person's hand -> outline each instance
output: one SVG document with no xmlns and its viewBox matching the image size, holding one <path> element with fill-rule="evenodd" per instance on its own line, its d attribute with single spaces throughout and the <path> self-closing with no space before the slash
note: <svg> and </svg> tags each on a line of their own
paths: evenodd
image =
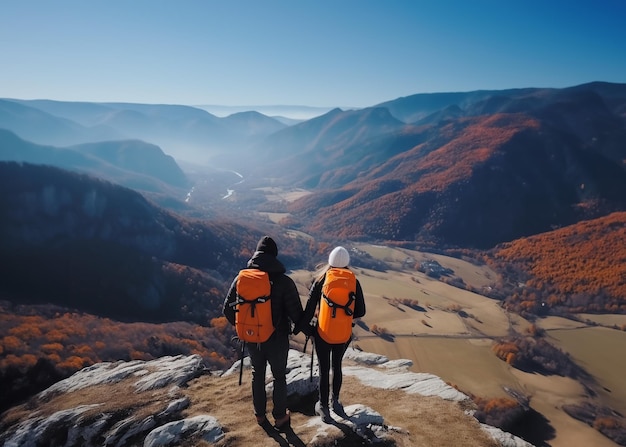
<svg viewBox="0 0 626 447">
<path fill-rule="evenodd" d="M 301 329 L 304 334 L 308 337 L 310 337 L 314 334 L 315 330 L 315 326 L 313 326 L 310 324 L 305 324 Z"/>
</svg>

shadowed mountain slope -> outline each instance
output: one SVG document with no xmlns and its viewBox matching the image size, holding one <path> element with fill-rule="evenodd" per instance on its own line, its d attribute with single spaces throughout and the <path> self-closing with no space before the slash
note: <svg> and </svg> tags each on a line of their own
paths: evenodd
<svg viewBox="0 0 626 447">
<path fill-rule="evenodd" d="M 4 270 L 0 284 L 1 292 L 15 298 L 15 302 L 46 302 L 73 307 L 105 316 L 162 321 L 183 320 L 205 322 L 207 315 L 217 316 L 222 298 L 221 291 L 233 272 L 242 266 L 260 236 L 258 232 L 232 222 L 220 221 L 201 221 L 185 219 L 156 206 L 134 191 L 101 180 L 51 167 L 1 162 L 0 170 L 0 255 Z M 197 277 L 190 283 L 184 281 L 189 275 Z M 205 294 L 201 301 L 197 298 L 200 291 Z"/>
<path fill-rule="evenodd" d="M 324 115 L 282 130 L 271 135 L 253 146 L 246 168 L 253 175 L 257 175 L 259 165 L 268 173 L 274 173 L 278 180 L 284 183 L 324 188 L 326 184 L 321 184 L 324 172 L 342 171 L 362 162 L 363 157 L 367 157 L 368 162 L 360 165 L 367 169 L 373 164 L 384 159 L 388 154 L 377 155 L 368 149 L 378 137 L 403 128 L 404 124 L 392 117 L 386 109 L 376 108 L 353 111 L 333 110 Z M 343 185 L 350 179 L 343 179 Z"/>
</svg>

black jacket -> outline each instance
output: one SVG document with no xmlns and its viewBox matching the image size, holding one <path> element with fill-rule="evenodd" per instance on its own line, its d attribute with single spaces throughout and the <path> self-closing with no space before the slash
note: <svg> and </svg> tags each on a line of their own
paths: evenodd
<svg viewBox="0 0 626 447">
<path fill-rule="evenodd" d="M 276 329 L 276 334 L 287 336 L 291 333 L 291 322 L 295 323 L 301 320 L 303 311 L 299 295 L 295 284 L 291 278 L 285 274 L 286 270 L 284 266 L 272 253 L 256 251 L 251 259 L 247 262 L 247 268 L 257 269 L 268 272 L 271 285 L 270 299 L 272 311 L 272 320 Z M 223 306 L 223 312 L 225 316 L 233 326 L 235 323 L 235 309 L 229 304 L 235 302 L 237 294 L 236 289 L 237 277 L 235 277 L 231 285 Z"/>
</svg>

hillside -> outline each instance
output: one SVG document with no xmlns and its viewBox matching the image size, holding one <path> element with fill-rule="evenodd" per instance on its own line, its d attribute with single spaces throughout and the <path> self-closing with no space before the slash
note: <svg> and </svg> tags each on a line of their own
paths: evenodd
<svg viewBox="0 0 626 447">
<path fill-rule="evenodd" d="M 35 305 L 19 305 L 16 297 L 2 293 L 1 298 L 13 298 L 13 302 L 0 300 L 0 379 L 3 391 L 0 397 L 0 413 L 5 410 L 83 368 L 100 362 L 142 360 L 149 360 L 169 355 L 200 355 L 211 369 L 223 369 L 232 363 L 233 357 L 229 341 L 233 334 L 232 330 L 219 323 L 214 324 L 209 316 L 219 304 L 213 303 L 212 309 L 210 292 L 199 285 L 193 293 L 200 293 L 207 299 L 205 312 L 207 320 L 202 324 L 179 321 L 156 324 L 143 321 L 126 322 L 101 317 L 75 309 L 47 304 Z M 201 277 L 196 273 L 196 280 L 207 280 Z M 54 300 L 54 294 L 49 294 L 50 300 Z M 89 308 L 89 303 L 80 307 Z"/>
<path fill-rule="evenodd" d="M 0 163 L 0 213 L 4 216 L 0 224 L 0 256 L 5 267 L 1 288 L 16 300 L 39 301 L 75 307 L 109 316 L 138 317 L 160 320 L 191 319 L 204 320 L 206 311 L 215 312 L 214 306 L 192 302 L 185 292 L 185 281 L 195 269 L 202 288 L 210 292 L 214 299 L 221 299 L 220 291 L 224 277 L 242 264 L 260 235 L 249 228 L 226 221 L 203 221 L 186 219 L 158 207 L 136 192 L 95 178 L 50 167 L 11 163 Z M 34 272 L 38 281 L 31 281 Z"/>
<path fill-rule="evenodd" d="M 225 219 L 200 220 L 183 217 L 156 205 L 137 192 L 94 177 L 49 166 L 0 162 L 0 263 L 3 267 L 0 277 L 0 375 L 3 385 L 2 408 L 93 362 L 120 359 L 152 358 L 169 353 L 187 352 L 199 354 L 216 367 L 234 359 L 228 343 L 233 332 L 222 324 L 212 328 L 212 320 L 220 315 L 225 292 L 235 272 L 245 264 L 267 226 L 244 225 Z M 286 240 L 281 246 L 281 259 L 302 266 L 302 246 L 274 229 L 277 240 Z"/>
<path fill-rule="evenodd" d="M 358 162 L 350 163 L 346 157 L 336 161 L 337 168 L 323 173 L 328 178 L 343 178 L 346 182 L 333 188 L 316 187 L 311 194 L 288 207 L 304 230 L 316 233 L 327 232 L 337 237 L 412 241 L 433 246 L 454 246 L 483 248 L 626 209 L 626 169 L 623 163 L 625 157 L 626 127 L 619 106 L 610 106 L 594 92 L 573 90 L 538 97 L 534 96 L 512 100 L 497 113 L 461 117 L 394 133 L 385 139 L 387 146 L 404 140 L 405 149 L 395 148 L 386 160 L 366 168 Z M 385 147 L 378 139 L 378 148 Z"/>
<path fill-rule="evenodd" d="M 495 248 L 492 255 L 495 263 L 504 271 L 512 272 L 511 279 L 523 282 L 525 287 L 519 288 L 506 299 L 507 304 L 520 311 L 541 314 L 549 312 L 558 313 L 615 313 L 626 314 L 626 254 L 625 250 L 626 232 L 626 213 L 620 212 L 593 220 L 585 221 L 564 228 L 503 244 Z"/>
</svg>

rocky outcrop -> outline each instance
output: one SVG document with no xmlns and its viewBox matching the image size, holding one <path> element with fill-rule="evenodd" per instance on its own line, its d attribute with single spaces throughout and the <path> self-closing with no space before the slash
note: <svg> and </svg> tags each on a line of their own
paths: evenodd
<svg viewBox="0 0 626 447">
<path fill-rule="evenodd" d="M 192 442 L 216 443 L 225 436 L 225 431 L 217 418 L 209 414 L 191 414 L 186 412 L 191 405 L 190 398 L 185 395 L 184 388 L 190 381 L 205 374 L 218 375 L 224 378 L 239 372 L 239 361 L 223 374 L 205 370 L 200 356 L 185 356 L 165 357 L 150 361 L 102 363 L 86 368 L 48 388 L 23 405 L 6 412 L 2 417 L 0 441 L 4 447 L 47 445 L 70 446 L 142 446 L 146 447 L 187 445 Z M 346 366 L 344 373 L 356 377 L 366 386 L 389 390 L 399 390 L 461 402 L 470 399 L 434 375 L 409 372 L 410 361 L 404 360 L 391 361 L 384 357 L 349 349 L 345 356 L 355 366 Z M 324 440 L 347 435 L 338 431 L 339 427 L 368 443 L 392 442 L 396 433 L 403 433 L 402 427 L 389 426 L 382 415 L 361 403 L 344 407 L 347 418 L 341 418 L 341 424 L 324 424 L 318 416 L 310 416 L 306 425 L 316 431 L 310 445 L 323 445 Z M 288 390 L 291 399 L 316 393 L 318 375 L 315 367 L 311 376 L 309 355 L 291 349 L 289 355 L 288 372 Z M 483 429 L 503 447 L 531 447 L 528 443 L 498 429 L 483 425 Z M 246 357 L 244 367 L 250 367 Z"/>
<path fill-rule="evenodd" d="M 181 386 L 203 373 L 202 359 L 198 356 L 162 357 L 152 361 L 142 361 L 102 363 L 88 367 L 46 389 L 31 400 L 24 410 L 35 409 L 8 427 L 4 426 L 0 438 L 6 447 L 45 445 L 86 446 L 115 446 L 136 445 L 138 439 L 145 439 L 143 444 L 147 446 L 174 445 L 182 436 L 191 432 L 196 436 L 218 440 L 222 433 L 219 422 L 209 417 L 180 420 L 181 411 L 188 407 L 190 401 L 179 392 Z M 148 413 L 142 411 L 141 404 L 147 404 L 139 395 L 152 392 L 154 405 Z M 72 401 L 80 396 L 93 403 L 73 406 Z M 125 402 L 129 395 L 131 403 Z"/>
</svg>

